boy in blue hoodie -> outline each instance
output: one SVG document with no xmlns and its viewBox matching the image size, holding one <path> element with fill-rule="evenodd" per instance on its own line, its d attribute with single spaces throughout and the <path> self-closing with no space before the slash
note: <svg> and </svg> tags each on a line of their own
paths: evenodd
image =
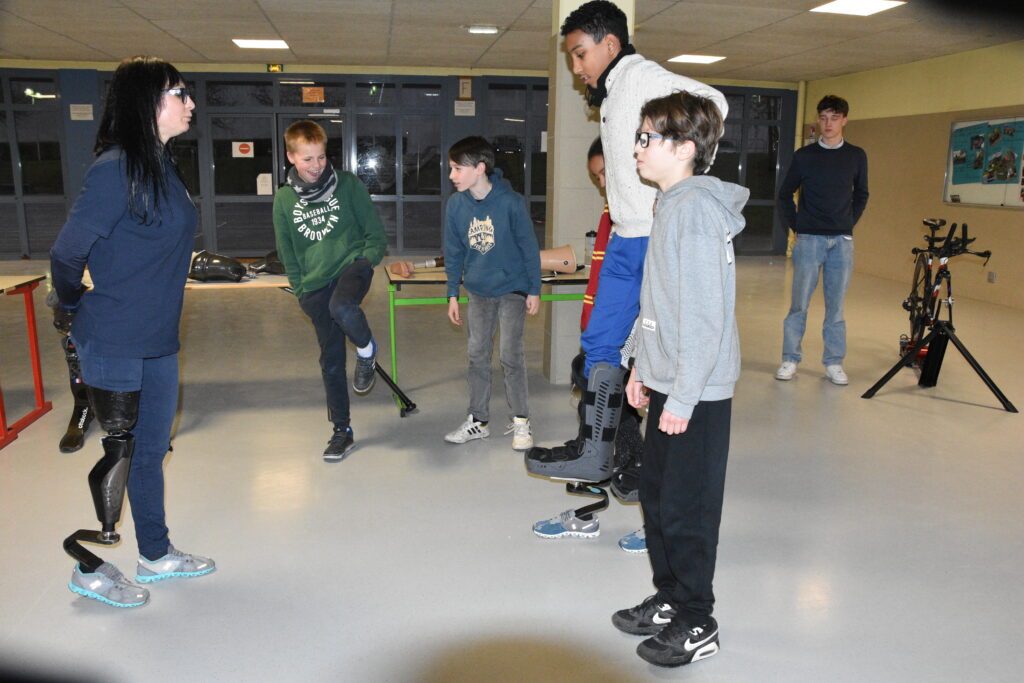
<svg viewBox="0 0 1024 683">
<path fill-rule="evenodd" d="M 513 449 L 526 451 L 533 446 L 529 420 L 527 379 L 523 341 L 525 314 L 535 315 L 539 309 L 541 283 L 539 249 L 524 198 L 513 191 L 499 169 L 494 168 L 495 154 L 492 146 L 483 138 L 474 136 L 457 141 L 449 151 L 450 179 L 458 193 L 449 198 L 446 209 L 444 246 L 449 321 L 458 326 L 462 325 L 458 300 L 460 280 L 468 292 L 468 343 L 470 403 L 466 421 L 444 437 L 447 442 L 459 444 L 489 436 L 489 407 L 491 391 L 491 362 L 495 329 L 500 325 L 500 358 L 504 373 L 506 396 L 513 418 L 505 433 L 513 433 Z"/>
<path fill-rule="evenodd" d="M 634 148 L 639 175 L 659 187 L 642 280 L 635 366 L 625 388 L 628 400 L 635 408 L 648 407 L 639 493 L 656 593 L 634 607 L 614 613 L 612 623 L 626 633 L 652 636 L 638 645 L 637 655 L 659 666 L 678 666 L 716 654 L 719 649 L 718 624 L 711 615 L 715 599 L 712 587 L 715 568 L 729 444 L 732 396 L 740 369 L 739 337 L 735 315 L 735 262 L 732 239 L 744 228 L 743 207 L 749 197 L 748 189 L 705 175 L 724 127 L 720 112 L 709 99 L 683 92 L 646 102 L 641 111 L 641 125 Z"/>
</svg>

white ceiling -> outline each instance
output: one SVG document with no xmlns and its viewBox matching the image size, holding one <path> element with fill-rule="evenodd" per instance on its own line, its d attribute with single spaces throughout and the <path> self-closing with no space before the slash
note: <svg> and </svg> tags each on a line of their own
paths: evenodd
<svg viewBox="0 0 1024 683">
<path fill-rule="evenodd" d="M 408 67 L 547 70 L 552 0 L 199 0 L 172 2 L 165 0 L 0 0 L 0 58 L 71 61 L 116 61 L 131 54 L 150 53 L 178 63 L 266 63 Z M 867 18 L 807 12 L 825 0 L 637 0 L 635 45 L 645 55 L 660 62 L 683 52 L 722 55 L 728 59 L 711 65 L 668 65 L 675 70 L 697 77 L 786 81 L 811 80 L 964 51 L 1024 39 L 1024 11 L 1017 9 L 1007 14 L 980 9 L 1003 3 L 961 2 L 969 11 L 950 9 L 958 3 L 933 0 L 912 0 L 905 5 Z M 230 42 L 232 38 L 284 38 L 291 50 L 241 50 Z M 498 35 L 469 35 L 461 26 L 475 23 L 495 24 L 505 29 Z"/>
</svg>

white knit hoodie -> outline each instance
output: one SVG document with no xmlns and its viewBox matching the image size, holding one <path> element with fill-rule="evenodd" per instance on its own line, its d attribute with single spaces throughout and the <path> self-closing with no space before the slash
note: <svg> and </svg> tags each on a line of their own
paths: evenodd
<svg viewBox="0 0 1024 683">
<path fill-rule="evenodd" d="M 649 237 L 653 219 L 653 207 L 657 188 L 643 182 L 637 172 L 634 154 L 635 134 L 640 126 L 640 110 L 647 101 L 682 91 L 709 98 L 718 106 L 724 120 L 728 112 L 726 100 L 721 92 L 696 80 L 670 72 L 658 64 L 639 55 L 629 55 L 622 58 L 608 74 L 604 82 L 608 93 L 600 108 L 600 133 L 605 161 L 608 204 L 615 234 L 625 237 Z"/>
</svg>

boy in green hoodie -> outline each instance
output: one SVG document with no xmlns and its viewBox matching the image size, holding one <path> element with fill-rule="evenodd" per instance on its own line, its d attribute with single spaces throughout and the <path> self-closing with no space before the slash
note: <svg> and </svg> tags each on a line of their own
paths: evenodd
<svg viewBox="0 0 1024 683">
<path fill-rule="evenodd" d="M 371 284 L 374 266 L 382 260 L 386 246 L 386 239 L 381 221 L 366 189 L 354 174 L 335 171 L 326 155 L 327 136 L 323 128 L 313 121 L 305 120 L 291 124 L 285 133 L 288 160 L 294 165 L 288 172 L 287 183 L 275 194 L 273 214 L 277 251 L 302 310 L 312 319 L 321 351 L 320 362 L 327 400 L 328 416 L 335 429 L 322 456 L 326 462 L 341 462 L 355 446 L 351 427 L 346 372 L 346 338 L 355 344 L 357 355 L 352 387 L 357 394 L 369 393 L 374 383 L 377 346 L 360 305 Z"/>
<path fill-rule="evenodd" d="M 659 188 L 642 280 L 635 366 L 626 386 L 627 399 L 635 408 L 648 407 L 640 487 L 647 545 L 656 593 L 634 607 L 615 612 L 612 624 L 626 633 L 652 636 L 638 645 L 637 655 L 659 666 L 679 666 L 719 652 L 718 624 L 711 615 L 715 599 L 712 587 L 715 568 L 729 444 L 732 396 L 740 369 L 739 338 L 735 315 L 735 260 L 732 239 L 744 228 L 743 207 L 749 197 L 748 189 L 705 175 L 724 127 L 720 112 L 709 99 L 683 92 L 648 101 L 641 110 L 641 125 L 634 148 L 639 175 Z"/>
</svg>

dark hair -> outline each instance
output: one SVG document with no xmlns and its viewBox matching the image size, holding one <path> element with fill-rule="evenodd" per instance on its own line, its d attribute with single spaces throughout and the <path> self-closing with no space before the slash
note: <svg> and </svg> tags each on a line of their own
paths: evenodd
<svg viewBox="0 0 1024 683">
<path fill-rule="evenodd" d="M 579 30 L 590 36 L 595 43 L 599 42 L 608 34 L 615 36 L 623 47 L 629 45 L 628 25 L 626 16 L 622 10 L 613 3 L 606 0 L 593 0 L 582 5 L 568 15 L 561 27 L 560 33 L 563 38 L 573 31 Z"/>
<path fill-rule="evenodd" d="M 124 153 L 129 190 L 129 210 L 145 224 L 154 219 L 160 195 L 167 190 L 166 160 L 176 174 L 177 169 L 170 154 L 169 146 L 161 143 L 158 132 L 157 119 L 165 89 L 184 82 L 183 77 L 174 66 L 157 57 L 137 56 L 123 60 L 115 71 L 107 94 L 93 152 L 98 155 L 114 146 L 120 146 Z"/>
<path fill-rule="evenodd" d="M 481 136 L 470 136 L 460 140 L 451 147 L 448 153 L 449 160 L 459 165 L 470 166 L 474 167 L 481 162 L 485 164 L 486 173 L 490 175 L 494 169 L 495 161 L 495 152 L 491 144 Z"/>
<path fill-rule="evenodd" d="M 648 101 L 641 109 L 641 122 L 647 118 L 657 133 L 676 141 L 691 141 L 695 144 L 694 174 L 702 174 L 707 171 L 713 159 L 717 144 L 724 132 L 723 119 L 717 106 L 709 99 L 683 91 L 674 93 L 668 96 Z"/>
<path fill-rule="evenodd" d="M 830 110 L 848 117 L 849 109 L 848 102 L 843 98 L 833 95 L 825 95 L 817 105 L 817 111 L 820 115 L 823 111 Z"/>
<path fill-rule="evenodd" d="M 284 138 L 288 152 L 295 153 L 299 144 L 319 144 L 326 145 L 328 139 L 325 130 L 317 122 L 310 120 L 303 120 L 295 122 L 288 126 L 284 134 Z"/>
<path fill-rule="evenodd" d="M 593 158 L 597 156 L 603 156 L 603 148 L 601 138 L 597 137 L 592 143 L 588 151 L 588 161 Z"/>
</svg>

